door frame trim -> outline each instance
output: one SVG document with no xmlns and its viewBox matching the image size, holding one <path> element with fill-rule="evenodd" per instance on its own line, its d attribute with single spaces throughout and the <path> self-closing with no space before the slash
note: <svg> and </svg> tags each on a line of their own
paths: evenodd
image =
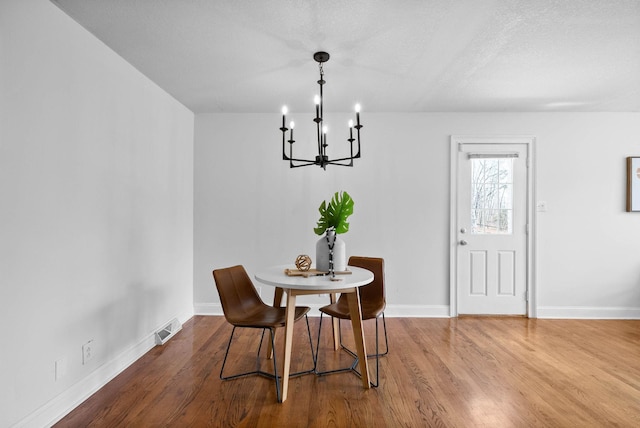
<svg viewBox="0 0 640 428">
<path fill-rule="evenodd" d="M 450 142 L 450 236 L 449 240 L 450 254 L 450 302 L 449 306 L 450 312 L 450 317 L 458 317 L 457 256 L 457 218 L 458 154 L 460 145 L 483 144 L 524 144 L 527 148 L 527 190 L 526 213 L 526 224 L 528 224 L 528 231 L 526 240 L 527 264 L 526 280 L 527 298 L 527 317 L 532 318 L 537 318 L 537 290 L 536 281 L 537 277 L 536 250 L 537 232 L 536 191 L 536 166 L 535 157 L 536 137 L 531 135 L 450 135 Z"/>
</svg>

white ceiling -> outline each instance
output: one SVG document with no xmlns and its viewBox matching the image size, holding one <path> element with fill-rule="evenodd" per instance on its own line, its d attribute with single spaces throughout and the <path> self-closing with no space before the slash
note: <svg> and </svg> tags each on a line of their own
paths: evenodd
<svg viewBox="0 0 640 428">
<path fill-rule="evenodd" d="M 320 49 L 329 52 L 332 58 L 325 65 L 325 107 L 332 111 L 349 111 L 357 100 L 365 111 L 392 112 L 570 111 L 640 111 L 640 0 L 235 0 L 51 0 L 55 4 L 170 94 L 195 112 L 277 112 L 284 103 L 294 111 L 311 111 L 313 95 L 317 92 L 318 67 L 311 55 Z"/>
</svg>

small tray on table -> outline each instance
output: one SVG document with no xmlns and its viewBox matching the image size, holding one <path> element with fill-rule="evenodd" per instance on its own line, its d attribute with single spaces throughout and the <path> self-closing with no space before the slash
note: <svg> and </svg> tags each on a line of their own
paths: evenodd
<svg viewBox="0 0 640 428">
<path fill-rule="evenodd" d="M 295 268 L 285 268 L 284 273 L 288 276 L 303 276 L 301 277 L 322 276 L 330 274 L 328 271 L 320 271 L 316 269 L 310 269 L 306 271 L 302 271 Z M 344 271 L 335 271 L 334 273 L 337 275 L 345 275 L 353 273 L 348 270 Z"/>
</svg>

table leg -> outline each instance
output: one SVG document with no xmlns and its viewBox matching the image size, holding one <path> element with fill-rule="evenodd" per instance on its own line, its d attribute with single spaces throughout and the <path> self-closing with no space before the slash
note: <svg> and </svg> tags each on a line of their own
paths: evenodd
<svg viewBox="0 0 640 428">
<path fill-rule="evenodd" d="M 353 332 L 359 360 L 359 365 L 363 386 L 366 389 L 370 388 L 369 372 L 368 367 L 368 358 L 367 360 L 364 332 L 362 324 L 362 320 L 360 300 L 358 290 L 354 292 L 348 293 L 347 297 L 349 305 Z"/>
<path fill-rule="evenodd" d="M 287 290 L 286 310 L 285 333 L 282 378 L 282 403 L 286 400 L 287 396 L 290 370 L 291 357 L 295 312 L 296 296 L 294 290 Z"/>
<path fill-rule="evenodd" d="M 283 293 L 284 291 L 281 287 L 276 287 L 275 289 L 273 306 L 278 308 L 281 307 Z M 273 356 L 273 351 L 270 340 L 269 342 L 268 340 L 267 349 L 267 358 L 272 360 Z M 275 340 L 275 335 L 277 330 L 278 329 L 274 330 L 274 342 Z"/>
<path fill-rule="evenodd" d="M 339 350 L 340 345 L 339 334 L 339 320 L 338 318 L 332 317 L 333 338 L 334 340 L 334 350 Z M 332 304 L 336 303 L 336 293 L 330 293 L 330 303 Z"/>
</svg>

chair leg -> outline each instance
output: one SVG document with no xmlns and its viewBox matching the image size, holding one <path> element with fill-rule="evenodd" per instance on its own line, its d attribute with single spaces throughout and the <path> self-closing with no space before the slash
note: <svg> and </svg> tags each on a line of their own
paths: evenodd
<svg viewBox="0 0 640 428">
<path fill-rule="evenodd" d="M 254 374 L 263 376 L 272 379 L 276 376 L 275 375 L 267 372 L 261 371 L 259 367 L 260 366 L 259 355 L 264 337 L 265 328 L 262 329 L 261 339 L 259 343 L 258 351 L 256 357 L 256 370 L 248 372 L 239 373 L 234 375 L 226 376 L 223 374 L 229 352 L 235 332 L 236 326 L 234 326 L 231 333 L 222 366 L 220 373 L 220 380 L 229 380 L 234 379 L 245 376 L 254 375 Z"/>
<path fill-rule="evenodd" d="M 376 316 L 375 320 L 375 324 L 376 336 L 375 334 L 376 341 L 376 345 L 375 343 L 376 350 L 375 354 L 371 354 L 367 355 L 367 358 L 375 357 L 376 361 L 376 379 L 375 383 L 370 380 L 370 385 L 373 387 L 379 387 L 379 359 L 381 355 L 386 355 L 379 352 L 379 338 L 378 323 L 378 319 Z M 353 356 L 352 351 L 345 347 L 342 348 Z M 360 377 L 361 374 L 354 365 L 354 370 Z M 387 351 L 388 353 L 388 348 Z"/>
<path fill-rule="evenodd" d="M 271 349 L 274 350 L 272 358 L 273 359 L 274 373 L 275 382 L 276 386 L 276 390 L 277 402 L 282 402 L 282 390 L 280 384 L 280 378 L 277 371 L 277 359 L 275 349 L 275 332 L 273 328 L 270 328 L 271 345 Z M 263 333 L 264 335 L 264 328 Z"/>
<path fill-rule="evenodd" d="M 322 323 L 323 314 L 321 311 L 321 315 L 319 323 L 317 344 L 316 348 L 315 359 L 315 371 L 316 375 L 320 376 L 325 375 L 350 371 L 358 372 L 355 369 L 359 361 L 358 357 L 355 356 L 354 360 L 350 367 L 347 367 L 333 370 L 323 371 L 318 371 L 318 362 L 319 358 L 318 357 L 320 344 Z"/>
<path fill-rule="evenodd" d="M 307 327 L 308 336 L 313 363 L 313 367 L 311 369 L 293 373 L 290 373 L 289 378 L 295 377 L 316 372 L 316 362 L 317 356 L 314 352 L 312 341 L 310 328 L 308 318 L 305 314 L 306 327 Z"/>
<path fill-rule="evenodd" d="M 367 357 L 372 358 L 376 356 L 383 356 L 387 355 L 389 350 L 387 333 L 385 316 L 383 311 L 382 315 L 384 332 L 385 346 L 385 350 L 383 353 L 379 353 L 376 347 L 376 354 L 368 354 Z M 351 350 L 345 345 L 342 342 L 341 325 L 339 321 L 338 326 L 340 342 L 340 347 L 342 348 L 356 358 L 356 353 Z M 378 320 L 376 317 L 376 329 Z M 376 335 L 378 334 L 376 330 Z"/>
<path fill-rule="evenodd" d="M 265 331 L 267 329 L 262 329 L 262 332 L 261 337 L 256 355 L 256 371 L 259 372 L 260 370 L 260 353 L 264 337 Z"/>
<path fill-rule="evenodd" d="M 224 378 L 223 373 L 230 348 L 233 337 L 236 328 L 234 325 L 228 342 L 228 344 L 225 353 L 225 354 L 222 366 L 220 373 L 220 378 L 221 380 L 225 380 L 233 378 L 234 377 L 225 377 Z"/>
<path fill-rule="evenodd" d="M 372 386 L 377 387 L 379 384 L 379 358 L 380 360 L 379 343 L 378 318 L 377 316 L 375 320 L 376 338 L 376 352 L 375 356 L 376 360 L 376 380 L 375 384 L 372 384 Z"/>
<path fill-rule="evenodd" d="M 375 326 L 376 346 L 376 350 L 374 354 L 368 354 L 366 358 L 376 358 L 376 382 L 370 382 L 372 387 L 378 387 L 379 383 L 379 358 L 388 354 L 389 348 L 388 343 L 388 339 L 386 327 L 386 322 L 383 311 L 382 315 L 385 344 L 385 350 L 382 354 L 379 350 L 379 334 L 378 317 L 375 318 Z M 351 350 L 342 343 L 341 325 L 339 321 L 339 332 L 340 344 L 341 348 L 351 355 L 357 359 L 357 354 Z M 354 365 L 354 370 L 359 376 L 360 374 L 355 367 L 357 366 Z"/>
<path fill-rule="evenodd" d="M 384 356 L 387 355 L 389 350 L 387 333 L 386 324 L 386 322 L 384 312 L 382 312 L 383 327 L 384 331 L 385 347 L 386 348 L 384 353 L 380 354 L 380 356 Z"/>
<path fill-rule="evenodd" d="M 307 315 L 305 313 L 305 317 L 308 334 L 309 341 L 311 353 L 313 361 L 313 367 L 312 372 L 314 372 L 315 374 L 317 362 L 317 355 L 318 354 L 314 353 L 312 341 L 311 332 L 309 323 Z"/>
</svg>

